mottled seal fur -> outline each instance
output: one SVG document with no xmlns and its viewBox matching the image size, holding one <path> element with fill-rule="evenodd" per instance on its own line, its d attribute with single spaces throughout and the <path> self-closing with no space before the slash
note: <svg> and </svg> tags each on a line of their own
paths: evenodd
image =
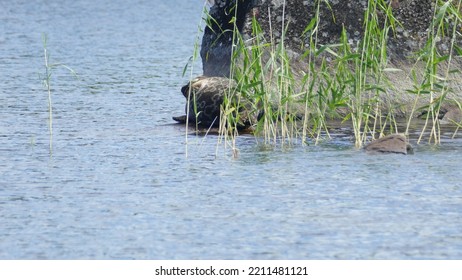
<svg viewBox="0 0 462 280">
<path fill-rule="evenodd" d="M 251 103 L 245 100 L 237 90 L 237 85 L 235 81 L 231 79 L 223 77 L 215 77 L 199 76 L 189 82 L 180 89 L 187 101 L 185 109 L 186 115 L 173 117 L 174 120 L 183 123 L 187 121 L 191 124 L 196 124 L 203 127 L 218 127 L 220 123 L 220 114 L 225 97 L 231 97 L 231 102 L 229 105 L 234 109 L 233 111 L 238 113 L 238 123 L 236 124 L 238 128 L 244 128 L 249 127 L 256 118 L 252 118 L 252 109 Z"/>
</svg>

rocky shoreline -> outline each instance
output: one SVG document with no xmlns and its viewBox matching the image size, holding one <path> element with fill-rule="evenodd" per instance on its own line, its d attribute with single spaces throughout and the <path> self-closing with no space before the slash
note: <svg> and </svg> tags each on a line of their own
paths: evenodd
<svg viewBox="0 0 462 280">
<path fill-rule="evenodd" d="M 303 72 L 308 66 L 302 57 L 309 45 L 306 29 L 316 12 L 318 1 L 294 0 L 214 0 L 209 12 L 210 17 L 215 19 L 208 22 L 204 32 L 201 49 L 201 55 L 205 76 L 221 76 L 229 77 L 230 62 L 233 45 L 233 37 L 231 23 L 235 15 L 237 30 L 250 42 L 253 36 L 251 25 L 252 18 L 255 16 L 266 39 L 277 44 L 283 42 L 290 57 L 293 70 Z M 433 103 L 442 93 L 420 95 L 417 99 L 415 94 L 409 94 L 416 86 L 416 75 L 424 75 L 426 70 L 424 62 L 416 60 L 416 53 L 426 45 L 435 13 L 435 1 L 427 0 L 391 0 L 390 7 L 394 17 L 398 22 L 393 33 L 389 37 L 387 44 L 387 69 L 395 69 L 384 74 L 388 86 L 382 98 L 388 99 L 381 103 L 381 110 L 386 113 L 392 111 L 396 118 L 407 118 L 419 116 L 422 112 L 414 109 Z M 368 4 L 367 0 L 331 0 L 328 7 L 323 0 L 319 7 L 320 18 L 317 37 L 319 45 L 333 44 L 339 42 L 344 27 L 350 45 L 354 48 L 363 39 L 365 14 Z M 455 121 L 462 121 L 462 112 L 459 107 L 462 102 L 462 60 L 459 54 L 451 57 L 450 68 L 446 62 L 440 63 L 438 75 L 444 78 L 448 90 L 444 90 L 444 101 L 440 107 L 441 119 L 448 111 Z M 443 54 L 452 50 L 451 45 L 461 46 L 462 36 L 459 30 L 456 35 L 437 39 L 436 45 L 439 52 Z M 450 69 L 450 74 L 446 75 L 446 68 Z M 234 10 L 237 1 L 238 10 Z"/>
</svg>

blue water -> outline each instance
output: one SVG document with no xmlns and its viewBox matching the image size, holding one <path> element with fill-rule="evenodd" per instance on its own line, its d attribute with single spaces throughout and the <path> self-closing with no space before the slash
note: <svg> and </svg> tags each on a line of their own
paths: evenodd
<svg viewBox="0 0 462 280">
<path fill-rule="evenodd" d="M 233 158 L 229 149 L 218 143 L 216 135 L 200 136 L 186 135 L 184 127 L 173 123 L 170 116 L 182 114 L 185 99 L 178 90 L 188 78 L 182 76 L 183 69 L 193 53 L 204 1 L 196 0 L 84 1 L 33 1 L 0 2 L 0 107 L 0 259 L 461 259 L 462 254 L 462 140 L 459 135 L 453 140 L 449 129 L 441 146 L 415 145 L 415 154 L 410 156 L 390 155 L 371 156 L 355 149 L 349 132 L 340 131 L 319 145 L 268 148 L 249 135 L 240 136 L 236 141 L 240 156 Z M 47 34 L 51 62 L 64 64 L 76 71 L 77 78 L 61 65 L 55 68 L 51 77 L 53 109 L 53 154 L 49 153 L 47 92 L 43 86 L 44 64 L 42 34 Z M 200 66 L 195 65 L 194 73 L 200 73 Z"/>
</svg>

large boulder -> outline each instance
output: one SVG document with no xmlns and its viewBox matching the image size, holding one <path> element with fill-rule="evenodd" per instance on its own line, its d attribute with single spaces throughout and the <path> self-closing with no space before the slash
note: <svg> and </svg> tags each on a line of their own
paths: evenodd
<svg viewBox="0 0 462 280">
<path fill-rule="evenodd" d="M 201 54 L 203 67 L 203 74 L 206 76 L 220 76 L 229 77 L 230 73 L 231 58 L 233 42 L 235 39 L 235 31 L 242 32 L 244 24 L 248 17 L 249 12 L 259 4 L 259 0 L 216 0 L 210 10 L 203 36 L 200 54 Z"/>
<path fill-rule="evenodd" d="M 279 42 L 285 29 L 284 40 L 289 50 L 299 54 L 303 53 L 309 43 L 309 37 L 306 28 L 314 17 L 317 11 L 317 1 L 292 0 L 215 0 L 209 12 L 210 18 L 205 28 L 201 50 L 204 74 L 210 76 L 229 76 L 234 25 L 231 19 L 235 16 L 238 32 L 251 33 L 250 28 L 245 28 L 246 23 L 250 23 L 251 16 L 256 15 L 259 23 L 268 40 L 272 39 Z M 425 44 L 431 20 L 434 14 L 434 1 L 428 0 L 392 0 L 390 4 L 394 16 L 401 24 L 390 37 L 389 48 L 391 57 L 395 58 L 404 59 L 410 56 Z M 353 47 L 362 39 L 364 27 L 364 18 L 368 3 L 366 0 L 330 0 L 328 5 L 322 0 L 319 6 L 320 10 L 319 34 L 317 39 L 319 44 L 331 44 L 339 42 L 343 27 L 345 29 L 350 43 Z M 442 48 L 447 48 L 448 41 L 441 41 Z"/>
<path fill-rule="evenodd" d="M 204 75 L 213 76 L 230 76 L 231 59 L 233 43 L 237 30 L 250 45 L 253 37 L 251 25 L 252 16 L 256 17 L 266 41 L 275 44 L 284 43 L 284 48 L 288 54 L 295 77 L 301 77 L 310 69 L 303 54 L 310 48 L 311 30 L 307 29 L 319 9 L 319 19 L 316 37 L 318 49 L 325 45 L 338 43 L 344 29 L 350 47 L 357 50 L 364 34 L 366 11 L 370 2 L 366 0 L 332 0 L 328 1 L 288 0 L 215 0 L 209 12 L 209 19 L 205 29 L 201 49 L 201 53 Z M 387 45 L 387 65 L 382 67 L 395 70 L 385 73 L 381 83 L 386 84 L 386 94 L 381 95 L 383 113 L 393 110 L 396 117 L 407 117 L 410 113 L 419 114 L 414 111 L 416 96 L 407 92 L 415 91 L 415 86 L 422 86 L 426 74 L 425 61 L 418 63 L 416 53 L 427 44 L 435 11 L 435 0 L 391 0 L 373 2 L 385 4 L 381 7 L 377 6 L 377 12 L 379 25 L 395 19 L 394 28 L 389 30 Z M 462 78 L 460 72 L 452 71 L 462 67 L 461 59 L 455 56 L 452 60 L 451 75 L 447 77 L 449 90 L 432 96 L 428 95 L 418 98 L 418 108 L 428 105 L 432 106 L 434 99 L 441 95 L 445 98 L 461 101 Z M 451 51 L 451 20 L 447 19 L 446 37 L 438 36 L 434 38 L 441 56 Z M 445 77 L 446 65 L 442 62 L 438 76 Z M 460 47 L 461 38 L 460 31 L 456 36 L 455 45 Z M 236 29 L 232 22 L 235 17 Z M 385 16 L 392 13 L 392 18 Z"/>
</svg>

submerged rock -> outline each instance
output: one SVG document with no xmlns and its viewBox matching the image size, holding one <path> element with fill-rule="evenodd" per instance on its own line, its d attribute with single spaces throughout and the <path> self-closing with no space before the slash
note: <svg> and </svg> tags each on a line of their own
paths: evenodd
<svg viewBox="0 0 462 280">
<path fill-rule="evenodd" d="M 366 152 L 373 154 L 382 153 L 406 154 L 412 154 L 413 150 L 412 146 L 408 143 L 406 137 L 401 134 L 392 134 L 375 140 L 370 143 L 364 148 Z"/>
</svg>

